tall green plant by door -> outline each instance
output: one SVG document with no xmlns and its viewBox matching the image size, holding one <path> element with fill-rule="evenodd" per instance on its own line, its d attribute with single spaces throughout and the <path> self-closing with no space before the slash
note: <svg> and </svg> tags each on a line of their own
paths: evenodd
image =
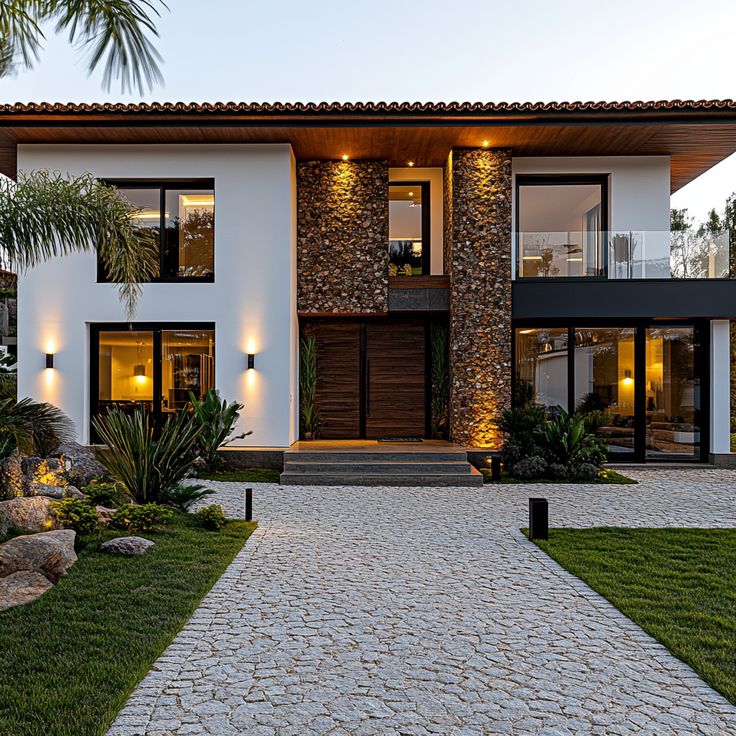
<svg viewBox="0 0 736 736">
<path fill-rule="evenodd" d="M 321 420 L 320 414 L 316 405 L 317 375 L 317 345 L 315 336 L 306 336 L 301 339 L 300 348 L 300 374 L 299 378 L 300 390 L 300 409 L 302 425 L 302 438 L 307 440 L 315 439 L 319 431 Z"/>
<path fill-rule="evenodd" d="M 431 422 L 432 438 L 437 439 L 446 439 L 448 434 L 449 394 L 449 365 L 448 342 L 448 330 L 446 326 L 441 324 L 433 324 L 431 330 Z"/>
</svg>

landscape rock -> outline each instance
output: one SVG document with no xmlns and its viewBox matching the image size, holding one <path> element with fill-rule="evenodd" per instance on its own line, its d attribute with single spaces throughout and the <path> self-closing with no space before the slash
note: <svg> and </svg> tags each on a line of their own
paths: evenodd
<svg viewBox="0 0 736 736">
<path fill-rule="evenodd" d="M 52 583 L 40 573 L 29 571 L 19 571 L 0 579 L 0 611 L 31 602 L 38 598 L 53 587 Z"/>
<path fill-rule="evenodd" d="M 24 474 L 30 484 L 35 482 L 44 484 L 57 485 L 67 485 L 62 475 L 65 468 L 59 458 L 46 458 L 34 456 L 22 458 L 21 465 Z"/>
<path fill-rule="evenodd" d="M 87 485 L 95 478 L 102 476 L 105 472 L 104 466 L 97 460 L 92 450 L 77 443 L 63 443 L 52 453 L 52 457 L 59 458 L 63 466 L 63 472 L 68 481 L 78 487 L 83 487 Z"/>
<path fill-rule="evenodd" d="M 41 496 L 32 497 L 18 497 L 4 501 L 0 501 L 0 538 L 5 536 L 10 528 L 14 528 L 20 531 L 31 533 L 46 532 L 56 527 L 56 518 L 53 510 L 52 499 Z"/>
<path fill-rule="evenodd" d="M 27 495 L 32 496 L 43 496 L 54 499 L 72 498 L 79 499 L 84 499 L 84 494 L 74 486 L 70 485 L 60 486 L 34 482 L 30 487 Z"/>
<path fill-rule="evenodd" d="M 38 572 L 52 583 L 56 583 L 78 559 L 74 550 L 75 532 L 67 529 L 16 537 L 0 545 L 0 580 L 19 571 Z"/>
<path fill-rule="evenodd" d="M 145 554 L 147 550 L 155 544 L 153 541 L 143 538 L 134 536 L 128 537 L 120 537 L 104 542 L 100 547 L 100 551 L 125 556 L 141 556 Z"/>
<path fill-rule="evenodd" d="M 0 461 L 0 500 L 9 499 L 22 495 L 24 488 L 24 478 L 22 470 L 21 457 L 16 449 L 10 456 Z"/>
<path fill-rule="evenodd" d="M 102 506 L 98 505 L 99 506 L 95 506 L 95 510 L 98 515 L 100 519 L 101 523 L 105 524 L 109 522 L 113 515 L 116 513 L 117 509 Z"/>
</svg>

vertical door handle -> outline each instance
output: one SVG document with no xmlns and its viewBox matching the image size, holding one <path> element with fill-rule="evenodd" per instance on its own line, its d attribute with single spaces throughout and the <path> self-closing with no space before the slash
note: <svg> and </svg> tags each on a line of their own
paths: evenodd
<svg viewBox="0 0 736 736">
<path fill-rule="evenodd" d="M 370 360 L 366 360 L 366 412 L 369 417 L 370 415 Z"/>
</svg>

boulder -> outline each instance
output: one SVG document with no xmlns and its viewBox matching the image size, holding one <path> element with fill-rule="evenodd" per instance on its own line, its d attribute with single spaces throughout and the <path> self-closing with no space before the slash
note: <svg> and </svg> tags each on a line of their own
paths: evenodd
<svg viewBox="0 0 736 736">
<path fill-rule="evenodd" d="M 0 501 L 0 538 L 4 537 L 9 529 L 13 528 L 23 532 L 31 533 L 44 532 L 56 528 L 56 518 L 53 510 L 52 499 L 40 496 L 33 497 L 19 497 L 4 501 Z"/>
<path fill-rule="evenodd" d="M 0 580 L 19 571 L 28 571 L 40 573 L 52 583 L 56 583 L 78 559 L 74 550 L 75 532 L 67 529 L 16 537 L 0 545 Z"/>
<path fill-rule="evenodd" d="M 100 551 L 118 555 L 129 556 L 141 556 L 145 554 L 147 550 L 155 544 L 153 541 L 143 538 L 134 536 L 128 537 L 118 537 L 105 542 L 100 547 Z"/>
<path fill-rule="evenodd" d="M 83 487 L 89 484 L 92 480 L 105 474 L 104 466 L 97 460 L 92 450 L 77 443 L 61 443 L 50 456 L 59 458 L 63 466 L 64 476 L 77 487 Z"/>
<path fill-rule="evenodd" d="M 29 456 L 22 459 L 21 464 L 23 472 L 29 484 L 34 483 L 39 483 L 51 485 L 66 485 L 66 481 L 63 477 L 63 473 L 65 468 L 61 460 L 57 457 L 45 458 L 34 456 Z"/>
<path fill-rule="evenodd" d="M 24 491 L 24 479 L 20 454 L 16 450 L 8 457 L 0 460 L 0 500 L 13 498 L 22 495 Z"/>
<path fill-rule="evenodd" d="M 101 523 L 107 524 L 115 513 L 116 513 L 117 509 L 97 505 L 95 508 L 96 513 L 97 513 Z"/>
<path fill-rule="evenodd" d="M 19 571 L 0 579 L 0 611 L 34 601 L 50 589 L 54 585 L 40 573 L 29 571 Z"/>
</svg>

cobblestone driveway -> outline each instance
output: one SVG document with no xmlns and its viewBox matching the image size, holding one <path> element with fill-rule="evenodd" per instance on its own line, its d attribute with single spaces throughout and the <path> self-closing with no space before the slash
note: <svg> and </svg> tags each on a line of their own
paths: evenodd
<svg viewBox="0 0 736 736">
<path fill-rule="evenodd" d="M 519 535 L 518 528 L 526 525 L 526 500 L 531 494 L 549 497 L 552 525 L 736 526 L 734 471 L 631 471 L 642 482 L 636 486 L 510 486 L 476 489 L 312 488 L 254 485 L 254 508 L 261 525 L 179 636 L 140 685 L 109 732 L 110 736 L 189 734 L 268 736 L 435 734 L 462 736 L 474 734 L 736 734 L 736 710 L 641 630 Z M 220 483 L 217 498 L 233 516 L 242 514 L 242 486 Z"/>
</svg>

